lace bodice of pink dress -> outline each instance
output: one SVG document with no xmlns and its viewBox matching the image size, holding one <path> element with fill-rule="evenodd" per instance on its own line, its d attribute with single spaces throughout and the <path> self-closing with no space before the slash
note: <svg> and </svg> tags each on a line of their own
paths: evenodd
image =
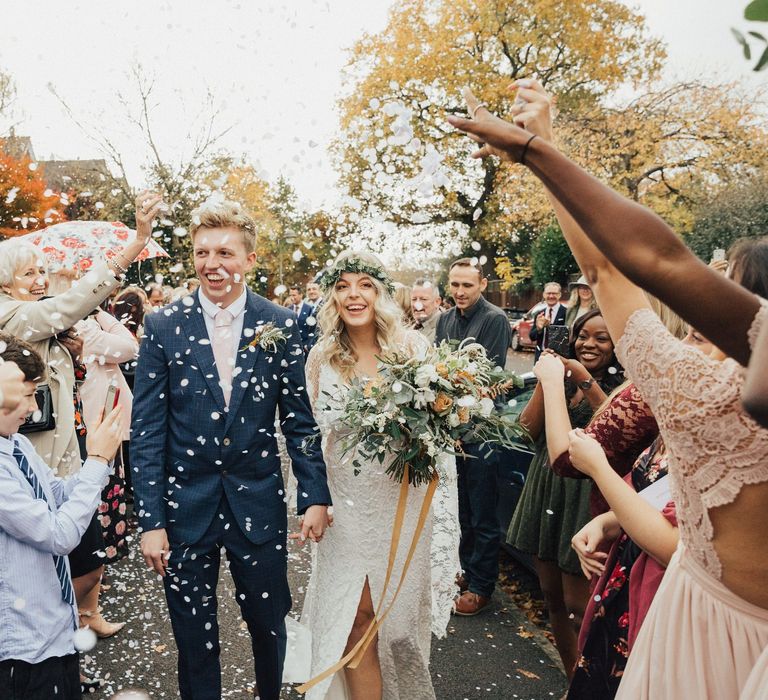
<svg viewBox="0 0 768 700">
<path fill-rule="evenodd" d="M 721 580 L 722 567 L 713 545 L 713 529 L 708 510 L 731 502 L 737 497 L 743 485 L 768 481 L 768 430 L 761 428 L 742 410 L 740 398 L 746 369 L 730 358 L 722 362 L 711 359 L 692 347 L 683 344 L 669 333 L 658 317 L 649 309 L 637 310 L 629 319 L 623 335 L 616 347 L 616 354 L 648 403 L 658 423 L 669 453 L 672 498 L 676 501 L 681 540 L 695 560 L 715 579 Z M 749 333 L 749 342 L 752 347 L 761 328 L 768 317 L 768 302 L 762 301 Z"/>
</svg>

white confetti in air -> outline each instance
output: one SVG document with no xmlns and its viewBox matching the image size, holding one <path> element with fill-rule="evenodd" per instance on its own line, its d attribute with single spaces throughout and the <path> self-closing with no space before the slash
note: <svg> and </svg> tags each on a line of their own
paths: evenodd
<svg viewBox="0 0 768 700">
<path fill-rule="evenodd" d="M 22 610 L 26 605 L 26 600 L 22 598 L 16 598 L 13 603 L 13 608 L 16 610 Z"/>
<path fill-rule="evenodd" d="M 281 284 L 274 288 L 274 295 L 279 297 L 280 296 L 284 294 L 287 290 L 287 287 L 283 284 Z"/>
<path fill-rule="evenodd" d="M 399 393 L 402 391 L 403 385 L 399 382 L 394 382 L 391 387 L 393 392 L 395 393 Z"/>
<path fill-rule="evenodd" d="M 618 373 L 617 367 L 611 366 L 607 369 L 608 373 L 614 375 Z"/>
<path fill-rule="evenodd" d="M 303 256 L 303 254 L 301 250 L 298 249 L 294 251 L 292 255 L 292 259 L 297 262 L 301 260 Z"/>
<path fill-rule="evenodd" d="M 477 241 L 473 241 L 471 244 L 471 248 L 476 251 L 479 251 L 481 248 L 481 244 Z"/>
<path fill-rule="evenodd" d="M 546 513 L 549 515 L 554 515 L 554 512 L 550 509 L 546 509 Z"/>
<path fill-rule="evenodd" d="M 73 644 L 76 650 L 80 652 L 86 652 L 91 650 L 96 646 L 97 640 L 96 632 L 87 627 L 76 630 L 73 635 Z"/>
<path fill-rule="evenodd" d="M 289 319 L 291 318 L 285 320 L 285 326 L 287 327 L 291 327 L 294 323 L 293 319 Z"/>
</svg>

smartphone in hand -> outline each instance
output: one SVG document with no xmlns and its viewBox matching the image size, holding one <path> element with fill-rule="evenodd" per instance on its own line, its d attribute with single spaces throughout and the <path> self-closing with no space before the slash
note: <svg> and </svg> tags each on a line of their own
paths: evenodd
<svg viewBox="0 0 768 700">
<path fill-rule="evenodd" d="M 570 357 L 570 329 L 564 325 L 549 325 L 544 330 L 545 336 L 544 347 L 553 351 L 560 356 L 566 358 Z"/>
<path fill-rule="evenodd" d="M 120 395 L 120 388 L 112 385 L 108 386 L 104 408 L 104 412 L 103 416 L 105 417 L 117 406 Z"/>
</svg>

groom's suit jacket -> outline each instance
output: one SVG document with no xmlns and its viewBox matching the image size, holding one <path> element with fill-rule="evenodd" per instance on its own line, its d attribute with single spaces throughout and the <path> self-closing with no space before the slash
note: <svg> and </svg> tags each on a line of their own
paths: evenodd
<svg viewBox="0 0 768 700">
<path fill-rule="evenodd" d="M 257 545 L 287 534 L 286 499 L 275 432 L 275 419 L 278 412 L 298 484 L 298 513 L 315 504 L 331 504 L 319 439 L 302 449 L 303 442 L 317 432 L 305 387 L 304 358 L 301 339 L 292 313 L 248 290 L 241 341 L 238 346 L 230 404 L 227 411 L 202 310 L 196 294 L 187 306 L 181 300 L 146 317 L 135 380 L 131 438 L 131 464 L 139 522 L 144 530 L 166 528 L 171 542 L 194 544 L 206 533 L 224 495 L 245 536 Z M 257 325 L 270 322 L 283 329 L 287 339 L 273 351 L 248 346 Z"/>
</svg>

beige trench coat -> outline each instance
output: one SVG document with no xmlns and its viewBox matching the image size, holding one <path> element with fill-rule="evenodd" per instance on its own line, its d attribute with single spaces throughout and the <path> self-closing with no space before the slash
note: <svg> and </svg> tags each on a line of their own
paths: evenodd
<svg viewBox="0 0 768 700">
<path fill-rule="evenodd" d="M 53 297 L 38 301 L 18 301 L 0 290 L 0 329 L 30 343 L 41 356 L 47 368 L 47 375 L 44 380 L 50 387 L 57 426 L 52 430 L 28 435 L 37 452 L 58 476 L 66 476 L 80 470 L 81 462 L 75 427 L 73 396 L 74 386 L 74 368 L 69 351 L 54 337 L 57 333 L 70 328 L 96 308 L 120 284 L 105 263 L 99 263 L 67 291 Z"/>
</svg>

